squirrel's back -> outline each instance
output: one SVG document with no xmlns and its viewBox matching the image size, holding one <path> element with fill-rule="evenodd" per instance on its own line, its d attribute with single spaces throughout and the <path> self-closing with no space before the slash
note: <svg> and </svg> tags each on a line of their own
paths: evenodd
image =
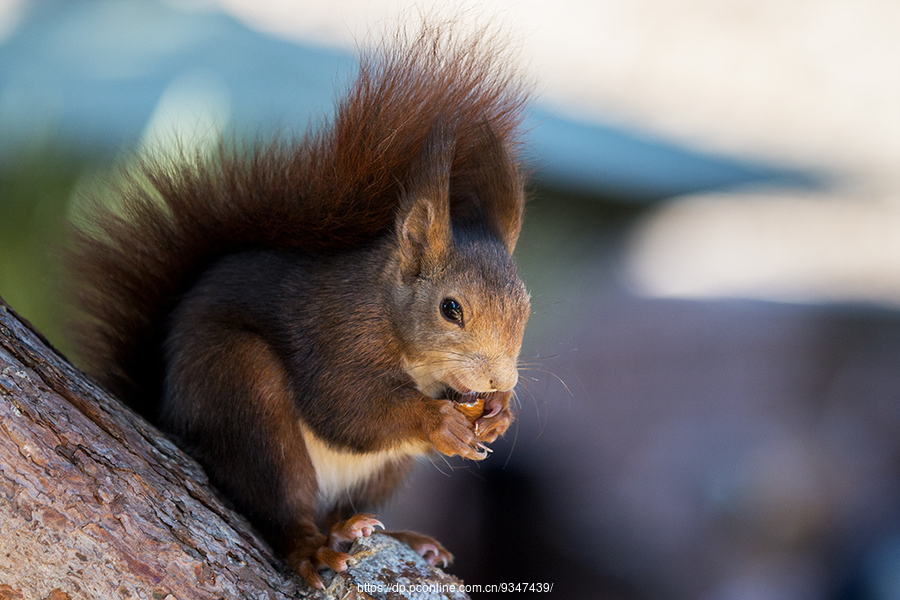
<svg viewBox="0 0 900 600">
<path fill-rule="evenodd" d="M 509 67 L 504 47 L 484 31 L 464 36 L 453 23 L 432 23 L 413 33 L 401 32 L 361 58 L 359 75 L 338 103 L 332 123 L 292 141 L 281 140 L 248 148 L 222 146 L 209 156 L 140 159 L 116 185 L 117 203 L 112 207 L 95 200 L 82 205 L 68 262 L 81 314 L 76 330 L 76 348 L 87 369 L 111 390 L 148 415 L 159 399 L 163 376 L 162 348 L 169 318 L 176 302 L 211 264 L 225 255 L 251 248 L 292 247 L 313 252 L 351 248 L 374 240 L 393 228 L 400 196 L 416 175 L 413 171 L 427 137 L 437 128 L 455 137 L 450 179 L 450 210 L 454 220 L 493 223 L 501 230 L 492 233 L 512 246 L 521 226 L 522 194 L 499 194 L 488 202 L 489 187 L 520 185 L 517 138 L 525 96 L 520 77 Z"/>
</svg>

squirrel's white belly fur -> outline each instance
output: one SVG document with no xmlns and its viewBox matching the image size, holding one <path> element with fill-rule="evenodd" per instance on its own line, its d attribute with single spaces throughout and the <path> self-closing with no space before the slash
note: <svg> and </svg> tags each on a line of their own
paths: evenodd
<svg viewBox="0 0 900 600">
<path fill-rule="evenodd" d="M 388 464 L 411 456 L 425 454 L 428 450 L 427 444 L 420 442 L 411 442 L 383 451 L 364 453 L 359 453 L 344 449 L 336 448 L 319 438 L 306 426 L 301 426 L 306 447 L 316 474 L 318 486 L 318 507 L 327 509 L 355 489 L 366 484 L 367 480 L 376 475 Z"/>
</svg>

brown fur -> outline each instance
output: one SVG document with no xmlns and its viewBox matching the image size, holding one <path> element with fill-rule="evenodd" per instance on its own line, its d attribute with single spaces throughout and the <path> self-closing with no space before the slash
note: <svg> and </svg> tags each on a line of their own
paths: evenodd
<svg viewBox="0 0 900 600">
<path fill-rule="evenodd" d="M 181 438 L 220 486 L 312 584 L 319 585 L 316 567 L 344 568 L 346 561 L 333 542 L 370 531 L 366 517 L 347 520 L 326 538 L 321 528 L 353 507 L 383 501 L 402 479 L 414 455 L 432 450 L 479 460 L 486 455 L 484 446 L 505 431 L 512 419 L 509 403 L 529 300 L 510 258 L 521 226 L 524 194 L 516 137 L 524 95 L 497 47 L 480 34 L 468 38 L 427 26 L 415 36 L 397 38 L 362 59 L 359 77 L 339 104 L 333 124 L 289 144 L 282 142 L 243 150 L 222 148 L 211 158 L 143 161 L 118 188 L 121 206 L 88 205 L 70 257 L 79 301 L 85 316 L 78 329 L 81 352 L 90 369 L 110 389 Z M 473 423 L 444 394 L 487 396 L 484 416 Z M 460 302 L 465 318 L 452 322 L 440 308 L 448 297 Z M 402 534 L 431 552 L 449 559 L 442 547 L 422 536 Z"/>
</svg>

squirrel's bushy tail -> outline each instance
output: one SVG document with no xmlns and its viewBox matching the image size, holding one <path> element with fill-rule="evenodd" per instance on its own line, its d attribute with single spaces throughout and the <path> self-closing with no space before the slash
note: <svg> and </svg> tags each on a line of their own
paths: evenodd
<svg viewBox="0 0 900 600">
<path fill-rule="evenodd" d="M 471 182 L 487 178 L 486 187 L 520 185 L 516 158 L 518 129 L 526 95 L 519 76 L 510 66 L 505 47 L 488 33 L 462 34 L 453 23 L 430 23 L 413 33 L 399 32 L 373 51 L 362 53 L 359 75 L 338 103 L 333 122 L 294 141 L 279 141 L 246 149 L 224 145 L 210 155 L 142 158 L 114 185 L 114 206 L 93 200 L 80 207 L 80 221 L 73 228 L 73 243 L 67 259 L 81 315 L 74 330 L 77 351 L 88 370 L 112 391 L 148 415 L 160 394 L 163 373 L 162 352 L 167 318 L 177 300 L 211 262 L 228 253 L 254 247 L 295 247 L 308 250 L 341 249 L 370 241 L 392 227 L 398 202 L 427 136 L 437 126 L 453 132 L 455 152 L 450 180 L 459 192 L 450 199 L 459 218 L 475 219 L 492 210 L 507 231 L 498 233 L 515 241 L 521 218 L 521 193 L 488 204 Z"/>
</svg>

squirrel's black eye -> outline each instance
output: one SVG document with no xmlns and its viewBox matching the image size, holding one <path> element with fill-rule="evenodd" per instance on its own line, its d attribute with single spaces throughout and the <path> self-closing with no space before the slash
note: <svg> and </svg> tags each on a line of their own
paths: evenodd
<svg viewBox="0 0 900 600">
<path fill-rule="evenodd" d="M 461 327 L 463 324 L 463 309 L 461 304 L 456 300 L 452 298 L 445 298 L 440 305 L 440 309 L 443 316 L 450 321 L 459 324 Z"/>
</svg>

